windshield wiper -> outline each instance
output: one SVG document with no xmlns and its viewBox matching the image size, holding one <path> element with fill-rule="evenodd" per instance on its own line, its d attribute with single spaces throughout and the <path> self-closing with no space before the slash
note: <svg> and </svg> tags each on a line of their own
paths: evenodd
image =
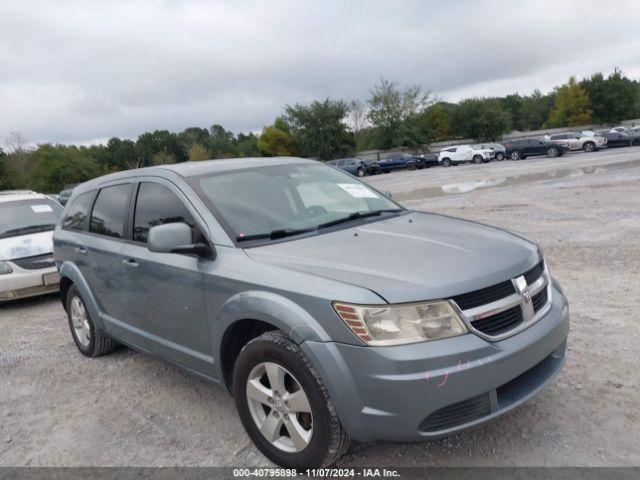
<svg viewBox="0 0 640 480">
<path fill-rule="evenodd" d="M 35 232 L 46 231 L 51 230 L 55 228 L 55 224 L 42 224 L 38 225 L 33 225 L 4 231 L 4 232 L 0 233 L 0 238 L 4 238 L 14 236 L 31 232 Z"/>
<path fill-rule="evenodd" d="M 403 209 L 398 208 L 396 209 L 387 209 L 377 210 L 365 212 L 355 212 L 345 217 L 334 220 L 318 225 L 317 228 L 321 229 L 348 222 L 359 219 L 375 216 L 379 216 L 383 213 L 395 213 L 403 211 Z"/>
<path fill-rule="evenodd" d="M 263 233 L 248 235 L 242 235 L 237 237 L 236 240 L 237 242 L 265 239 L 278 239 L 310 232 L 315 231 L 317 227 L 310 227 L 312 228 L 294 229 L 282 229 L 274 230 L 268 233 Z"/>
</svg>

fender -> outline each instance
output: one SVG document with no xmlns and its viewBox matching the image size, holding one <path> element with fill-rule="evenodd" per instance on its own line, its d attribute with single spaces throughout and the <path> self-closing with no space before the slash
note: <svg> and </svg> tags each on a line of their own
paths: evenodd
<svg viewBox="0 0 640 480">
<path fill-rule="evenodd" d="M 66 260 L 60 267 L 59 272 L 61 279 L 66 278 L 72 281 L 74 286 L 77 288 L 81 296 L 95 326 L 100 331 L 104 331 L 105 329 L 100 313 L 99 305 L 92 293 L 84 277 L 81 272 L 75 264 Z"/>
<path fill-rule="evenodd" d="M 320 342 L 330 341 L 330 337 L 325 330 L 310 313 L 291 300 L 273 292 L 253 290 L 239 293 L 229 298 L 215 315 L 209 315 L 209 330 L 212 336 L 214 363 L 216 370 L 217 378 L 222 378 L 222 364 L 220 356 L 222 349 L 222 340 L 227 330 L 236 322 L 249 319 L 266 322 L 281 330 L 291 337 L 296 344 L 309 340 Z"/>
</svg>

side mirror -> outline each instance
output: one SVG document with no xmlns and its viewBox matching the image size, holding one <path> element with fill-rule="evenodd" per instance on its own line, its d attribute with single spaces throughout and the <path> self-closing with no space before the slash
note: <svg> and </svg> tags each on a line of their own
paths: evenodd
<svg viewBox="0 0 640 480">
<path fill-rule="evenodd" d="M 147 246 L 150 252 L 163 253 L 189 254 L 211 259 L 215 259 L 215 251 L 210 245 L 200 242 L 194 243 L 193 236 L 193 232 L 190 226 L 181 222 L 153 226 L 149 231 Z"/>
</svg>

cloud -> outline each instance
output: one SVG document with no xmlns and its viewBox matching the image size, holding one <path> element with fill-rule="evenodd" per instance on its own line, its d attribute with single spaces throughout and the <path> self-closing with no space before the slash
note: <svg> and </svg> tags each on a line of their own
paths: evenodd
<svg viewBox="0 0 640 480">
<path fill-rule="evenodd" d="M 20 131 L 33 142 L 88 142 L 115 136 L 135 138 L 141 132 L 156 129 L 180 130 L 188 126 L 208 126 L 217 122 L 234 131 L 256 131 L 282 112 L 284 105 L 328 97 L 366 99 L 370 89 L 381 76 L 405 84 L 418 84 L 442 98 L 456 100 L 464 96 L 528 93 L 537 87 L 547 91 L 572 75 L 582 76 L 601 70 L 608 72 L 617 66 L 634 76 L 640 74 L 640 44 L 637 39 L 640 11 L 637 1 L 615 2 L 615 7 L 592 1 L 535 2 L 487 1 L 432 2 L 416 1 L 307 2 L 295 1 L 113 1 L 37 1 L 5 0 L 0 18 L 0 141 L 12 131 Z"/>
</svg>

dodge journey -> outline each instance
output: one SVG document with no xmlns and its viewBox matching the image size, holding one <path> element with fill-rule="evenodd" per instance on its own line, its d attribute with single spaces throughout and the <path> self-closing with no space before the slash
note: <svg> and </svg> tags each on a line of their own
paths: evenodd
<svg viewBox="0 0 640 480">
<path fill-rule="evenodd" d="M 230 390 L 241 421 L 256 446 L 274 463 L 293 468 L 330 465 L 347 450 L 350 441 L 422 441 L 439 438 L 484 423 L 520 405 L 540 391 L 562 368 L 569 325 L 568 304 L 558 284 L 553 280 L 539 246 L 522 235 L 481 224 L 440 215 L 409 210 L 346 172 L 315 161 L 293 158 L 259 158 L 218 160 L 151 167 L 106 175 L 76 187 L 54 232 L 54 253 L 61 280 L 60 289 L 73 340 L 81 353 L 92 358 L 108 353 L 120 344 L 152 354 Z"/>
</svg>

